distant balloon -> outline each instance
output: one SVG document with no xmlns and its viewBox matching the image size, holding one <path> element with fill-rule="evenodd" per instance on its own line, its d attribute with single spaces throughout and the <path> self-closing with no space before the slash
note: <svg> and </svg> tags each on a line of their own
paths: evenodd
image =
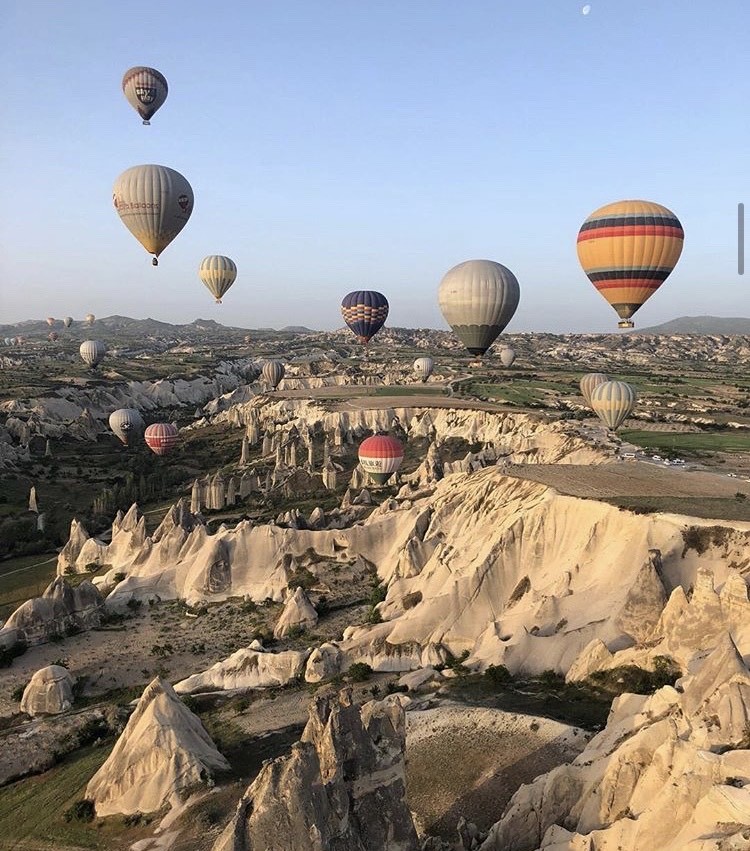
<svg viewBox="0 0 750 851">
<path fill-rule="evenodd" d="M 499 263 L 488 260 L 470 260 L 456 265 L 445 274 L 439 287 L 438 300 L 442 314 L 457 336 L 471 354 L 483 356 L 513 317 L 520 299 L 520 289 L 517 279 L 509 269 Z"/>
<path fill-rule="evenodd" d="M 95 317 L 93 313 L 89 313 L 85 315 L 85 320 L 88 325 L 91 326 L 93 325 L 95 321 Z"/>
<path fill-rule="evenodd" d="M 111 429 L 124 445 L 128 445 L 130 439 L 143 433 L 145 424 L 138 410 L 127 408 L 115 410 L 109 417 L 109 424 Z"/>
<path fill-rule="evenodd" d="M 52 342 L 58 341 L 59 335 L 57 332 L 53 331 L 48 334 L 48 339 Z"/>
<path fill-rule="evenodd" d="M 106 346 L 101 341 L 87 340 L 80 345 L 79 353 L 84 362 L 94 369 L 102 360 L 106 353 Z"/>
<path fill-rule="evenodd" d="M 47 317 L 46 319 L 46 323 L 49 327 L 53 327 L 56 321 L 55 318 L 51 317 Z"/>
<path fill-rule="evenodd" d="M 210 255 L 203 259 L 199 268 L 199 277 L 215 298 L 216 303 L 222 303 L 222 298 L 235 281 L 237 276 L 237 268 L 235 263 L 228 257 L 221 255 Z"/>
<path fill-rule="evenodd" d="M 150 425 L 146 429 L 144 435 L 145 442 L 156 455 L 163 456 L 168 454 L 174 447 L 178 441 L 178 429 L 171 423 L 158 423 Z"/>
<path fill-rule="evenodd" d="M 72 324 L 73 322 L 73 318 L 69 316 L 67 316 L 63 321 L 64 326 L 65 328 L 69 328 Z"/>
<path fill-rule="evenodd" d="M 8 337 L 4 337 L 4 344 L 7 346 L 12 346 L 14 342 L 13 338 Z"/>
<path fill-rule="evenodd" d="M 426 382 L 429 377 L 432 373 L 434 368 L 434 362 L 432 358 L 428 357 L 420 357 L 414 361 L 413 369 L 417 376 L 421 379 L 423 383 Z"/>
<path fill-rule="evenodd" d="M 591 393 L 591 407 L 603 423 L 613 431 L 617 429 L 633 410 L 636 400 L 635 390 L 627 383 L 619 381 L 608 381 L 595 387 Z"/>
<path fill-rule="evenodd" d="M 122 82 L 122 90 L 131 106 L 135 109 L 143 120 L 144 125 L 150 125 L 150 119 L 163 104 L 167 98 L 168 90 L 167 80 L 158 70 L 148 67 L 136 66 L 125 72 Z"/>
<path fill-rule="evenodd" d="M 577 239 L 577 252 L 581 266 L 596 289 L 615 310 L 620 318 L 619 327 L 630 328 L 634 326 L 631 317 L 656 291 L 671 273 L 678 261 L 683 247 L 684 233 L 679 220 L 669 209 L 653 202 L 637 200 L 627 200 L 606 205 L 593 212 L 581 226 Z"/>
<path fill-rule="evenodd" d="M 194 203 L 193 191 L 189 183 L 179 172 L 161 165 L 147 164 L 133 167 L 122 173 L 115 182 L 113 192 L 113 203 L 124 224 L 149 253 L 153 254 L 152 265 L 158 265 L 158 257 L 180 232 L 188 221 L 192 212 Z"/>
<path fill-rule="evenodd" d="M 366 439 L 360 444 L 358 454 L 360 466 L 375 482 L 382 485 L 399 469 L 403 461 L 404 451 L 402 444 L 396 439 L 386 434 L 377 434 Z"/>
<path fill-rule="evenodd" d="M 587 4 L 583 6 L 582 10 L 582 14 L 585 16 L 589 14 L 591 10 L 591 4 Z"/>
<path fill-rule="evenodd" d="M 594 389 L 600 385 L 610 380 L 608 376 L 603 373 L 597 372 L 587 374 L 583 376 L 580 382 L 580 386 L 581 392 L 588 406 L 591 407 L 591 396 Z"/>
<path fill-rule="evenodd" d="M 505 345 L 499 350 L 499 358 L 503 366 L 508 367 L 512 366 L 516 358 L 515 350 L 510 346 Z"/>
<path fill-rule="evenodd" d="M 283 363 L 278 360 L 269 360 L 264 362 L 262 369 L 262 377 L 274 390 L 283 379 L 285 372 L 285 368 Z"/>
<path fill-rule="evenodd" d="M 341 312 L 345 322 L 362 344 L 367 345 L 374 335 L 381 329 L 385 322 L 389 311 L 389 305 L 385 296 L 377 291 L 352 291 L 345 296 L 341 304 Z"/>
</svg>

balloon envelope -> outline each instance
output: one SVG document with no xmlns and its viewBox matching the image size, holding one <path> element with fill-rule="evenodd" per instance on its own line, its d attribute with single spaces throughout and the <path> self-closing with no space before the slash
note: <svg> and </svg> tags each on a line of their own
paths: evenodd
<svg viewBox="0 0 750 851">
<path fill-rule="evenodd" d="M 504 346 L 500 349 L 499 356 L 500 360 L 503 366 L 508 367 L 512 366 L 516 358 L 515 350 L 509 346 Z"/>
<path fill-rule="evenodd" d="M 90 327 L 95 321 L 95 317 L 93 313 L 89 313 L 85 315 L 85 320 Z"/>
<path fill-rule="evenodd" d="M 636 400 L 635 390 L 629 384 L 619 381 L 607 381 L 595 387 L 591 393 L 591 407 L 603 423 L 612 430 L 616 430 L 633 410 Z"/>
<path fill-rule="evenodd" d="M 151 425 L 146 428 L 144 435 L 145 442 L 156 455 L 163 456 L 169 453 L 174 447 L 178 440 L 178 430 L 172 423 L 157 423 Z"/>
<path fill-rule="evenodd" d="M 130 104 L 139 114 L 145 125 L 150 124 L 150 119 L 163 104 L 167 98 L 168 90 L 167 80 L 160 72 L 153 68 L 142 66 L 135 66 L 126 71 L 123 77 L 122 84 L 123 93 Z"/>
<path fill-rule="evenodd" d="M 166 166 L 147 164 L 133 167 L 122 173 L 115 182 L 113 192 L 113 203 L 123 223 L 150 254 L 154 255 L 152 262 L 157 265 L 159 256 L 181 231 L 189 219 L 193 209 L 194 200 L 192 188 L 186 179 L 178 172 Z"/>
<path fill-rule="evenodd" d="M 377 291 L 352 291 L 345 296 L 341 304 L 341 312 L 345 322 L 361 343 L 367 344 L 385 323 L 389 310 L 389 305 L 385 296 Z"/>
<path fill-rule="evenodd" d="M 47 317 L 46 319 L 46 323 L 49 327 L 53 327 L 55 323 L 55 318 L 51 317 Z"/>
<path fill-rule="evenodd" d="M 80 345 L 79 352 L 81 357 L 86 364 L 92 367 L 96 367 L 104 357 L 106 350 L 106 346 L 101 341 L 87 340 Z"/>
<path fill-rule="evenodd" d="M 470 260 L 459 264 L 448 271 L 442 279 L 438 294 L 439 306 L 444 317 L 469 352 L 475 355 L 483 355 L 510 321 L 516 311 L 520 298 L 520 287 L 514 274 L 502 264 L 488 260 Z"/>
<path fill-rule="evenodd" d="M 285 373 L 285 368 L 283 363 L 278 360 L 269 360 L 264 362 L 262 369 L 262 376 L 267 383 L 273 388 L 275 389 L 283 378 Z"/>
<path fill-rule="evenodd" d="M 603 206 L 590 215 L 582 225 L 577 238 L 577 251 L 580 263 L 589 279 L 597 290 L 615 310 L 620 318 L 619 327 L 634 327 L 630 319 L 646 300 L 652 296 L 673 270 L 681 254 L 684 238 L 683 228 L 675 215 L 667 208 L 652 202 L 637 200 L 625 200 Z"/>
<path fill-rule="evenodd" d="M 144 429 L 144 422 L 138 410 L 127 408 L 115 410 L 109 417 L 109 424 L 111 429 L 118 438 L 123 444 L 128 445 L 130 438 L 135 435 L 140 435 Z"/>
<path fill-rule="evenodd" d="M 216 303 L 221 303 L 223 296 L 233 284 L 237 276 L 237 268 L 235 263 L 228 257 L 221 255 L 210 255 L 203 259 L 199 268 L 199 277 L 215 298 Z"/>
<path fill-rule="evenodd" d="M 63 321 L 64 327 L 68 328 L 72 325 L 73 321 L 73 317 L 67 316 Z"/>
<path fill-rule="evenodd" d="M 580 385 L 581 392 L 588 406 L 591 407 L 591 394 L 596 387 L 604 383 L 609 381 L 609 377 L 605 373 L 596 372 L 584 375 L 580 381 Z"/>
<path fill-rule="evenodd" d="M 414 360 L 413 369 L 417 376 L 424 382 L 425 382 L 432 373 L 434 368 L 434 363 L 432 358 L 428 357 L 421 357 Z"/>
<path fill-rule="evenodd" d="M 53 342 L 57 340 L 58 340 L 59 336 L 57 332 L 53 331 L 48 334 L 48 339 Z"/>
<path fill-rule="evenodd" d="M 358 453 L 360 466 L 377 484 L 384 484 L 399 469 L 403 461 L 404 453 L 402 443 L 389 435 L 377 434 L 364 440 L 360 445 Z"/>
</svg>

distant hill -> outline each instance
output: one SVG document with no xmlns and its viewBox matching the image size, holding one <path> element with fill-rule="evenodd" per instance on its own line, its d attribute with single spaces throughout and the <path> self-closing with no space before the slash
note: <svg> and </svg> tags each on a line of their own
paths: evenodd
<svg viewBox="0 0 750 851">
<path fill-rule="evenodd" d="M 315 331 L 304 326 L 286 326 L 279 330 L 288 333 L 309 334 L 316 333 Z"/>
<path fill-rule="evenodd" d="M 659 325 L 635 330 L 630 333 L 649 334 L 691 334 L 714 335 L 750 335 L 750 318 L 729 317 L 697 316 L 695 317 L 680 317 Z"/>
</svg>

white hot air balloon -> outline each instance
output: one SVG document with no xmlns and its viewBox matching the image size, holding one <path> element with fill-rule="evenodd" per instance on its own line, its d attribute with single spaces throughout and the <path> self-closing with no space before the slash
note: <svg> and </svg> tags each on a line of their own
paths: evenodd
<svg viewBox="0 0 750 851">
<path fill-rule="evenodd" d="M 416 375 L 420 378 L 423 383 L 426 382 L 429 377 L 432 373 L 434 368 L 434 362 L 432 358 L 426 356 L 415 359 L 413 366 L 413 369 Z"/>
<path fill-rule="evenodd" d="M 199 277 L 215 298 L 216 303 L 222 303 L 222 298 L 235 281 L 237 276 L 237 268 L 235 263 L 228 257 L 221 255 L 210 255 L 203 259 L 199 268 Z"/>
<path fill-rule="evenodd" d="M 145 426 L 144 421 L 140 414 L 137 410 L 128 408 L 115 410 L 109 417 L 109 423 L 110 427 L 114 433 L 123 444 L 127 446 L 131 438 L 135 436 L 138 437 L 143 433 Z"/>
<path fill-rule="evenodd" d="M 506 346 L 501 347 L 499 354 L 499 359 L 504 367 L 511 367 L 516 358 L 515 350 L 510 346 Z"/>
<path fill-rule="evenodd" d="M 63 323 L 65 328 L 69 328 L 72 324 L 73 322 L 73 318 L 69 316 L 66 316 L 63 321 Z"/>
<path fill-rule="evenodd" d="M 591 408 L 591 396 L 594 389 L 601 384 L 609 381 L 609 377 L 605 373 L 596 372 L 584 375 L 580 381 L 580 388 L 587 405 Z"/>
<path fill-rule="evenodd" d="M 106 353 L 106 347 L 103 342 L 96 340 L 86 340 L 80 346 L 79 352 L 82 359 L 90 367 L 95 368 L 102 360 Z"/>
<path fill-rule="evenodd" d="M 447 272 L 441 282 L 438 295 L 439 305 L 444 317 L 469 352 L 480 356 L 484 354 L 513 317 L 520 299 L 520 289 L 517 279 L 511 271 L 501 264 L 490 260 L 470 260 L 457 265 Z"/>
<path fill-rule="evenodd" d="M 627 383 L 620 381 L 607 381 L 594 387 L 591 393 L 591 406 L 593 410 L 604 424 L 613 431 L 617 429 L 633 410 L 636 402 L 636 394 L 634 389 Z"/>
<path fill-rule="evenodd" d="M 158 266 L 158 257 L 180 232 L 190 218 L 194 203 L 193 191 L 187 180 L 178 172 L 166 166 L 147 164 L 130 168 L 121 174 L 115 183 L 113 191 L 113 203 L 124 224 L 149 253 L 153 255 L 152 264 Z"/>
<path fill-rule="evenodd" d="M 95 315 L 92 313 L 87 313 L 85 317 L 85 321 L 90 328 L 94 323 L 95 321 Z"/>
</svg>

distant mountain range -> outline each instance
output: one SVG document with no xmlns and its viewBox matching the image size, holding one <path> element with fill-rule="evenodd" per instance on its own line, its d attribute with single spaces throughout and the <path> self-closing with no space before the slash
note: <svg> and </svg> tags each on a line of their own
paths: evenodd
<svg viewBox="0 0 750 851">
<path fill-rule="evenodd" d="M 702 316 L 689 317 L 685 316 L 674 319 L 659 325 L 635 330 L 630 333 L 647 334 L 687 334 L 710 335 L 750 335 L 750 318 Z"/>
</svg>

